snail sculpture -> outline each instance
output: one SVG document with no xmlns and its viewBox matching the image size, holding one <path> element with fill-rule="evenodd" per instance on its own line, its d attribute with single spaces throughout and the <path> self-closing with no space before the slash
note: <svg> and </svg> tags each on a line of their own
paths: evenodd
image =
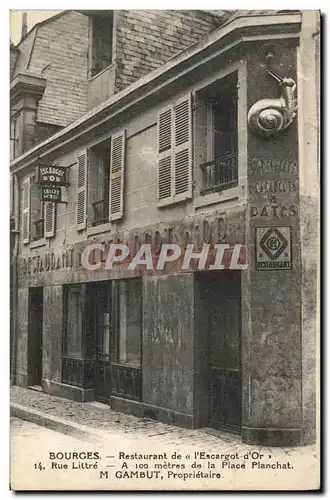
<svg viewBox="0 0 330 500">
<path fill-rule="evenodd" d="M 279 84 L 281 91 L 281 96 L 278 98 L 266 99 L 262 99 L 256 102 L 250 109 L 248 113 L 248 124 L 251 130 L 256 134 L 262 137 L 266 138 L 270 137 L 287 128 L 293 121 L 296 116 L 297 103 L 295 98 L 296 82 L 291 78 L 282 78 L 275 74 L 273 71 L 267 70 L 267 73 L 275 79 Z"/>
</svg>

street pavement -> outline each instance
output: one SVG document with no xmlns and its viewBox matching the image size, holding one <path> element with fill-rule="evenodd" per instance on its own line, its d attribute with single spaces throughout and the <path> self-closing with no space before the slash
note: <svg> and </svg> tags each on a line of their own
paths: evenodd
<svg viewBox="0 0 330 500">
<path fill-rule="evenodd" d="M 83 439 L 59 433 L 32 423 L 13 418 L 11 424 L 12 488 L 16 490 L 28 489 L 131 490 L 201 490 L 300 489 L 314 489 L 318 487 L 318 453 L 316 445 L 292 448 L 269 448 L 245 445 L 236 437 L 209 429 L 189 430 L 112 411 L 105 405 L 90 403 L 80 403 L 13 386 L 11 390 L 11 401 L 48 416 L 60 418 L 90 431 Z M 61 453 L 73 451 L 88 453 L 98 453 L 98 460 L 72 460 L 72 455 L 62 458 Z M 201 473 L 209 474 L 211 472 L 218 477 L 201 477 Z M 139 453 L 153 455 L 147 458 L 138 458 Z M 67 468 L 59 468 L 65 464 Z M 86 470 L 84 464 L 90 468 Z"/>
</svg>

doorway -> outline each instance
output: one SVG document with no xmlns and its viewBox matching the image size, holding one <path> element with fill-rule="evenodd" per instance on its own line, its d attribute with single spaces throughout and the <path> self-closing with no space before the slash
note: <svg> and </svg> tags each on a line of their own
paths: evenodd
<svg viewBox="0 0 330 500">
<path fill-rule="evenodd" d="M 29 288 L 28 335 L 28 386 L 41 386 L 42 378 L 42 347 L 43 313 L 43 287 Z"/>
<path fill-rule="evenodd" d="M 198 273 L 198 286 L 203 312 L 203 319 L 208 337 L 208 347 L 209 413 L 208 418 L 210 426 L 235 433 L 240 433 L 241 425 L 241 320 L 241 271 L 226 270 L 228 271 Z"/>
<path fill-rule="evenodd" d="M 112 329 L 111 324 L 112 320 L 111 309 L 111 300 L 112 296 L 111 291 L 112 283 L 108 281 L 103 282 L 91 283 L 87 285 L 87 296 L 88 312 L 87 316 L 90 322 L 90 335 L 89 342 L 94 345 L 93 353 L 94 361 L 94 383 L 96 400 L 105 403 L 109 403 L 111 388 L 111 370 L 112 348 L 112 337 L 111 333 Z"/>
</svg>

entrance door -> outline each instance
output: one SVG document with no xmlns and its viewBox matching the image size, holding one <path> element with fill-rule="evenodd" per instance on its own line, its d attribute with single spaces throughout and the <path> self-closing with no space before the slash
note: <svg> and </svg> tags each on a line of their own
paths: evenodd
<svg viewBox="0 0 330 500">
<path fill-rule="evenodd" d="M 91 305 L 93 337 L 95 345 L 94 381 L 94 385 L 96 393 L 96 398 L 98 401 L 108 403 L 111 390 L 111 282 L 99 282 L 88 285 L 89 302 Z"/>
<path fill-rule="evenodd" d="M 29 288 L 29 304 L 28 327 L 28 386 L 41 386 L 42 374 L 42 334 L 43 312 L 43 287 Z"/>
<path fill-rule="evenodd" d="M 201 281 L 203 298 L 202 302 L 205 308 L 205 318 L 207 322 L 209 343 L 209 423 L 212 427 L 223 428 L 228 431 L 235 432 L 240 432 L 241 424 L 241 280 L 240 271 L 229 271 L 202 273 Z"/>
</svg>

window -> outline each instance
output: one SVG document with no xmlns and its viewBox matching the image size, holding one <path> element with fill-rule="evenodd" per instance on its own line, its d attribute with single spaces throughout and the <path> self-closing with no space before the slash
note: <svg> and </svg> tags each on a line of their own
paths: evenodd
<svg viewBox="0 0 330 500">
<path fill-rule="evenodd" d="M 163 206 L 185 200 L 192 197 L 192 164 L 191 141 L 191 96 L 188 95 L 160 111 L 158 119 L 158 206 Z"/>
<path fill-rule="evenodd" d="M 55 236 L 56 208 L 56 204 L 51 202 L 41 202 L 41 187 L 37 182 L 35 176 L 29 176 L 23 180 L 21 191 L 21 209 L 22 213 L 21 222 L 21 232 L 24 244 L 28 244 L 29 242 L 38 240 L 44 237 L 49 238 Z"/>
<path fill-rule="evenodd" d="M 223 190 L 236 186 L 238 181 L 238 137 L 237 114 L 237 75 L 235 73 L 214 84 L 200 92 L 199 98 L 205 109 L 204 122 L 202 117 L 203 113 L 197 113 L 197 125 L 196 129 L 200 135 L 199 142 L 205 145 L 204 157 L 206 161 L 202 162 L 200 165 L 202 176 L 202 184 L 200 190 L 201 195 Z"/>
<path fill-rule="evenodd" d="M 34 176 L 30 178 L 30 208 L 31 230 L 31 240 L 34 241 L 40 239 L 44 237 L 44 202 L 41 201 L 41 189 L 40 185 L 36 183 L 36 179 Z"/>
<path fill-rule="evenodd" d="M 123 217 L 124 205 L 124 178 L 125 156 L 125 130 L 113 135 L 110 139 L 79 153 L 77 159 L 77 230 L 85 229 L 88 221 L 88 226 L 101 224 L 105 222 L 117 220 Z"/>
<path fill-rule="evenodd" d="M 99 15 L 90 16 L 90 24 L 91 22 L 90 30 L 91 34 L 90 45 L 90 76 L 92 77 L 98 74 L 112 63 L 113 37 L 113 13 L 110 11 L 106 11 Z"/>
<path fill-rule="evenodd" d="M 83 348 L 83 322 L 84 300 L 84 295 L 85 285 L 72 285 L 64 287 L 64 328 L 63 351 L 63 355 L 69 357 L 80 359 L 84 357 Z"/>
<path fill-rule="evenodd" d="M 15 117 L 11 119 L 10 128 L 10 160 L 12 160 L 16 158 L 18 149 L 17 144 L 18 146 L 18 132 L 17 121 L 17 117 Z"/>
<path fill-rule="evenodd" d="M 140 367 L 141 359 L 141 333 L 142 311 L 141 279 L 132 279 L 119 282 L 119 324 L 117 358 L 117 363 L 138 367 Z"/>
<path fill-rule="evenodd" d="M 96 353 L 99 359 L 106 361 L 110 361 L 111 349 L 111 282 L 107 282 L 98 284 L 96 289 L 92 287 L 91 291 L 94 295 L 94 326 L 96 330 Z"/>
<path fill-rule="evenodd" d="M 110 166 L 110 149 L 111 141 L 109 140 L 95 146 L 90 149 L 89 178 L 89 206 L 90 204 L 92 209 L 91 218 L 91 224 L 96 225 L 108 222 L 109 218 L 109 192 L 110 186 L 109 182 Z"/>
</svg>

